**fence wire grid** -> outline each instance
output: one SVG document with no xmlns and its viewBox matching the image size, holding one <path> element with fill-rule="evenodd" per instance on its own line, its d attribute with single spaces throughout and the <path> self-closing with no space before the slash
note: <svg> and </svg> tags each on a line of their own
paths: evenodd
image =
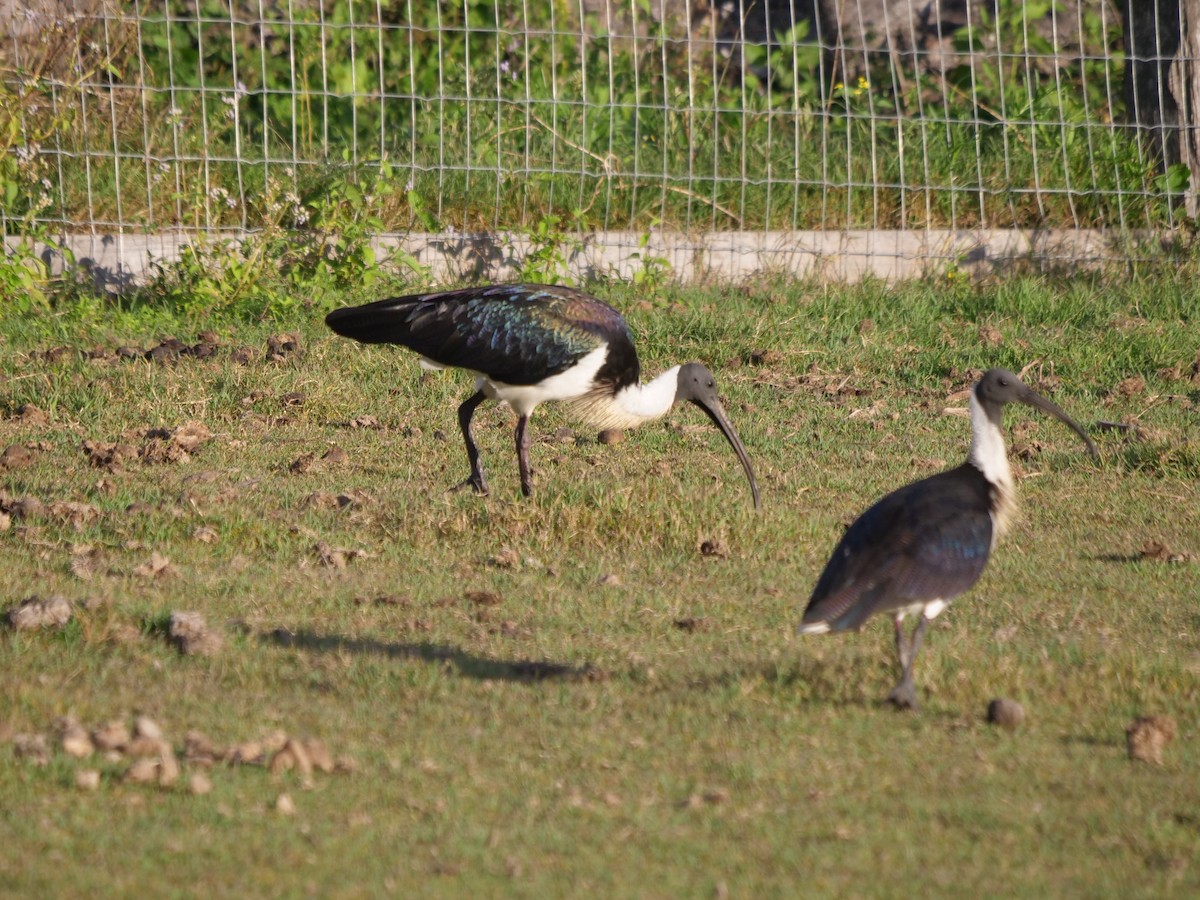
<svg viewBox="0 0 1200 900">
<path fill-rule="evenodd" d="M 386 232 L 750 232 L 864 230 L 1056 229 L 1165 230 L 1179 224 L 1187 170 L 1164 159 L 1162 134 L 1130 124 L 1122 9 L 1107 0 L 929 2 L 870 0 L 724 0 L 564 0 L 543 4 L 472 0 L 438 4 L 404 0 L 134 0 L 0 0 L 0 178 L 3 233 L 17 236 L 35 230 L 107 233 L 309 227 L 330 201 L 357 203 L 370 226 Z"/>
</svg>

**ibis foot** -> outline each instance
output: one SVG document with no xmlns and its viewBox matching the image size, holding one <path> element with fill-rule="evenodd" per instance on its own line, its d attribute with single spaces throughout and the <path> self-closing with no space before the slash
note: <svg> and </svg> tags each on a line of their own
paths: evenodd
<svg viewBox="0 0 1200 900">
<path fill-rule="evenodd" d="M 914 685 L 911 680 L 901 680 L 886 697 L 886 702 L 890 703 L 899 710 L 917 710 L 919 706 Z"/>
<path fill-rule="evenodd" d="M 481 477 L 477 477 L 473 475 L 469 477 L 460 483 L 450 488 L 449 492 L 455 493 L 470 489 L 476 493 L 483 495 L 488 495 L 488 489 L 486 483 Z"/>
</svg>

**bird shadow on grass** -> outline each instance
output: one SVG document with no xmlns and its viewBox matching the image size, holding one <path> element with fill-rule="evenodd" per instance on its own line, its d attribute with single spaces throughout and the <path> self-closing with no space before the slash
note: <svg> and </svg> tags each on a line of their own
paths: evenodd
<svg viewBox="0 0 1200 900">
<path fill-rule="evenodd" d="M 869 681 L 859 669 L 855 659 L 845 663 L 804 657 L 782 662 L 752 662 L 716 671 L 691 675 L 684 683 L 687 690 L 701 692 L 739 691 L 744 686 L 758 682 L 767 690 L 808 707 L 908 715 L 912 711 L 899 710 L 885 700 L 889 686 L 881 686 L 877 693 L 872 693 Z M 918 687 L 921 706 L 917 714 L 928 720 L 961 721 L 961 713 L 937 706 L 935 697 L 927 696 L 925 691 Z"/>
<path fill-rule="evenodd" d="M 1067 746 L 1077 745 L 1092 748 L 1107 748 L 1120 749 L 1126 744 L 1123 736 L 1119 739 L 1115 737 L 1100 736 L 1092 734 L 1068 734 L 1061 737 L 1061 742 Z"/>
<path fill-rule="evenodd" d="M 551 680 L 578 682 L 595 682 L 607 680 L 606 672 L 588 663 L 578 666 L 549 661 L 503 660 L 477 656 L 449 646 L 426 642 L 397 643 L 337 634 L 323 634 L 306 630 L 293 631 L 284 627 L 259 634 L 260 641 L 278 646 L 322 653 L 350 653 L 419 660 L 425 662 L 452 665 L 462 676 L 483 680 L 496 680 L 520 682 L 537 682 Z"/>
<path fill-rule="evenodd" d="M 1148 558 L 1141 552 L 1136 553 L 1120 554 L 1121 553 L 1098 554 L 1087 557 L 1090 561 L 1111 563 L 1118 564 L 1130 564 L 1134 563 L 1145 562 Z"/>
</svg>

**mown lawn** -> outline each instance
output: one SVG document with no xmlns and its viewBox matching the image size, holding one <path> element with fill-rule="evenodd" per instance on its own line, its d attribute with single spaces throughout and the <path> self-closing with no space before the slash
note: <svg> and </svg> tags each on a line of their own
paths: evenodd
<svg viewBox="0 0 1200 900">
<path fill-rule="evenodd" d="M 61 629 L 0 632 L 0 881 L 19 896 L 254 894 L 340 896 L 859 896 L 944 895 L 1193 896 L 1200 890 L 1197 710 L 1200 688 L 1197 294 L 1187 277 L 1079 278 L 1065 284 L 1023 279 L 981 289 L 952 282 L 836 289 L 784 284 L 606 294 L 631 320 L 648 374 L 689 358 L 710 364 L 759 475 L 764 507 L 756 513 L 734 454 L 693 408 L 606 445 L 550 407 L 534 416 L 535 497 L 520 498 L 508 412 L 488 407 L 477 418 L 491 496 L 446 492 L 467 473 L 454 413 L 470 382 L 453 372 L 422 378 L 412 355 L 336 339 L 312 316 L 278 324 L 191 320 L 149 312 L 0 318 L 0 447 L 25 446 L 5 459 L 0 581 L 2 606 L 59 593 L 74 603 L 73 619 Z M 1007 414 L 1022 513 L 977 586 L 936 621 L 916 668 L 923 709 L 899 714 L 879 703 L 895 679 L 890 625 L 877 618 L 860 635 L 794 637 L 808 595 L 843 526 L 883 492 L 962 460 L 970 437 L 961 392 L 984 367 L 1031 365 L 1026 378 L 1086 426 L 1102 449 L 1097 463 L 1065 427 L 1023 408 Z M 178 754 L 190 729 L 226 748 L 278 732 L 322 740 L 350 771 L 312 776 L 217 762 L 209 794 L 190 793 L 191 763 L 170 788 L 124 782 L 128 757 L 74 759 L 56 749 L 55 720 L 69 714 L 88 727 L 141 713 L 158 721 Z M 1150 713 L 1174 717 L 1179 732 L 1158 766 L 1127 759 L 1124 727 Z M 215 656 L 182 655 L 165 636 L 171 612 L 198 611 L 225 642 Z M 148 350 L 172 335 L 192 346 L 207 329 L 212 356 L 157 360 L 114 356 L 120 346 Z M 987 725 L 983 713 L 994 696 L 1019 700 L 1028 718 L 1014 733 Z M 190 421 L 212 433 L 183 458 L 166 435 Z M 47 734 L 48 765 L 15 754 L 15 735 Z M 301 350 L 267 361 L 268 337 L 298 331 Z M 104 461 L 104 444 L 127 444 L 134 453 L 108 467 L 89 460 Z M 102 773 L 97 791 L 74 786 L 84 768 Z"/>
</svg>

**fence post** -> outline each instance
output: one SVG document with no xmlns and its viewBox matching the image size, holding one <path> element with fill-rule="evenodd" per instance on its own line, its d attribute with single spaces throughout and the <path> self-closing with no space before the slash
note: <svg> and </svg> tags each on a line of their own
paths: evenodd
<svg viewBox="0 0 1200 900">
<path fill-rule="evenodd" d="M 1169 79 L 1170 89 L 1179 110 L 1179 128 L 1178 133 L 1179 161 L 1188 167 L 1190 174 L 1189 185 L 1184 198 L 1185 212 L 1191 218 L 1196 218 L 1200 210 L 1200 0 L 1182 0 L 1179 4 L 1180 28 L 1179 46 L 1170 70 Z"/>
</svg>

